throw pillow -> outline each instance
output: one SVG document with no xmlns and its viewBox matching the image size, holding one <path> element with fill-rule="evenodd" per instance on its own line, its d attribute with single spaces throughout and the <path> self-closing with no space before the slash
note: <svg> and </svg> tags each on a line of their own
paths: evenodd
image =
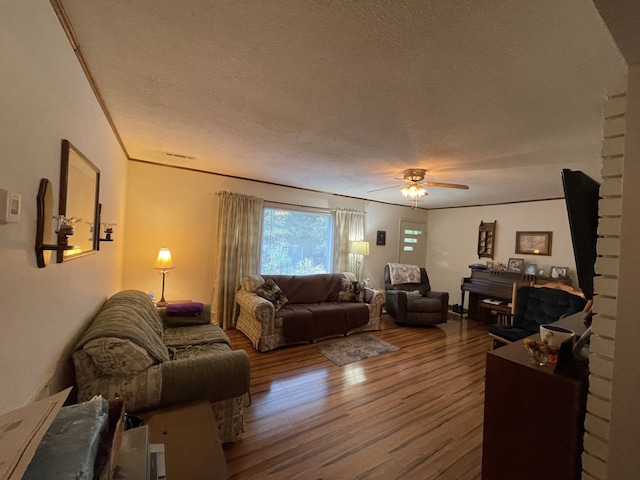
<svg viewBox="0 0 640 480">
<path fill-rule="evenodd" d="M 422 296 L 420 290 L 415 290 L 411 291 L 408 291 L 406 292 L 407 296 L 412 297 L 418 297 Z"/>
<path fill-rule="evenodd" d="M 142 347 L 130 340 L 113 337 L 103 337 L 88 342 L 83 346 L 83 350 L 90 356 L 97 369 L 106 375 L 112 376 L 133 375 L 137 374 L 158 362 Z"/>
<path fill-rule="evenodd" d="M 256 289 L 255 293 L 264 298 L 268 300 L 274 305 L 276 312 L 285 304 L 286 304 L 288 300 L 282 291 L 277 285 L 273 279 L 269 279 Z"/>
<path fill-rule="evenodd" d="M 338 301 L 343 302 L 354 302 L 357 288 L 357 282 L 348 280 L 349 279 L 344 279 L 341 281 L 341 285 L 338 297 Z"/>
<path fill-rule="evenodd" d="M 366 289 L 364 282 L 359 282 L 346 279 L 341 281 L 341 286 L 338 297 L 338 301 L 343 302 L 364 302 L 365 293 Z"/>
<path fill-rule="evenodd" d="M 366 303 L 370 303 L 372 300 L 376 292 L 376 291 L 370 288 L 365 288 L 364 297 L 364 302 Z"/>
<path fill-rule="evenodd" d="M 245 275 L 242 280 L 242 288 L 246 291 L 251 293 L 255 293 L 258 288 L 266 282 L 263 277 L 259 275 Z"/>
<path fill-rule="evenodd" d="M 365 301 L 365 296 L 367 292 L 366 282 L 365 281 L 361 281 L 359 282 L 358 283 L 358 292 L 356 296 L 356 301 L 362 303 L 366 302 Z"/>
<path fill-rule="evenodd" d="M 357 279 L 354 273 L 350 272 L 342 272 L 342 273 L 345 278 L 346 279 L 350 281 L 357 281 Z"/>
</svg>

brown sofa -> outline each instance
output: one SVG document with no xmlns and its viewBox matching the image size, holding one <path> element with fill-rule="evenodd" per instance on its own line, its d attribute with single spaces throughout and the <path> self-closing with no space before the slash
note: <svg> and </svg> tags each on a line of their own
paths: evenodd
<svg viewBox="0 0 640 480">
<path fill-rule="evenodd" d="M 263 352 L 282 346 L 316 341 L 324 338 L 347 335 L 356 332 L 380 329 L 382 305 L 385 297 L 381 292 L 366 288 L 349 273 L 337 273 L 294 276 L 282 275 L 244 276 L 241 289 L 236 293 L 236 301 L 240 308 L 236 329 L 241 331 L 250 339 L 257 350 Z"/>
</svg>

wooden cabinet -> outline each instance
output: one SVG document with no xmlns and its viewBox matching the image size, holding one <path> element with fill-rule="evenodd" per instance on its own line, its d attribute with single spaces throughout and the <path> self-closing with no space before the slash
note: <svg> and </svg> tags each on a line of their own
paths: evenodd
<svg viewBox="0 0 640 480">
<path fill-rule="evenodd" d="M 584 423 L 588 382 L 587 371 L 575 378 L 556 373 L 554 364 L 549 363 L 541 367 L 531 363 L 522 342 L 517 342 L 492 351 L 487 354 L 482 469 L 482 478 L 486 480 L 540 479 L 549 478 L 568 480 L 581 478 L 581 456 L 583 447 Z M 558 322 L 580 334 L 586 329 L 582 322 L 585 314 L 581 312 Z"/>
<path fill-rule="evenodd" d="M 481 222 L 479 227 L 477 251 L 479 259 L 483 257 L 493 259 L 494 257 L 495 238 L 496 222 Z"/>
</svg>

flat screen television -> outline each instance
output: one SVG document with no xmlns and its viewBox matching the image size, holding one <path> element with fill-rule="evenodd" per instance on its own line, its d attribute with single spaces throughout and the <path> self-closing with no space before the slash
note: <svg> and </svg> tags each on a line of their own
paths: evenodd
<svg viewBox="0 0 640 480">
<path fill-rule="evenodd" d="M 565 199 L 569 222 L 579 287 L 587 299 L 593 299 L 594 289 L 595 263 L 597 255 L 598 205 L 600 184 L 596 181 L 581 171 L 575 171 L 563 168 L 562 177 Z"/>
</svg>

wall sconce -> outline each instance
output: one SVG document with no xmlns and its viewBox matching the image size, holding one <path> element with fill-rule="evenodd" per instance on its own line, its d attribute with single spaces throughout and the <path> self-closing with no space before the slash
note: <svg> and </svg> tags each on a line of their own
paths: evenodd
<svg viewBox="0 0 640 480">
<path fill-rule="evenodd" d="M 66 217 L 63 215 L 52 216 L 59 222 L 57 228 L 55 232 L 58 238 L 58 245 L 66 247 L 68 244 L 68 237 L 74 235 L 74 231 L 75 225 L 82 219 L 77 217 Z"/>
<path fill-rule="evenodd" d="M 61 226 L 61 219 L 57 216 L 52 216 L 53 204 L 53 196 L 51 183 L 48 179 L 44 178 L 41 180 L 37 197 L 37 213 L 36 236 L 35 249 L 37 264 L 38 268 L 44 268 L 49 264 L 50 258 L 50 253 L 53 251 L 60 253 L 74 248 L 69 246 L 67 236 L 73 234 L 73 225 Z M 57 244 L 49 243 L 52 237 L 51 230 L 52 219 L 58 220 L 57 239 Z"/>
<path fill-rule="evenodd" d="M 159 250 L 158 256 L 152 268 L 161 270 L 162 278 L 162 291 L 161 300 L 155 304 L 158 306 L 163 306 L 167 303 L 164 297 L 165 279 L 166 274 L 168 273 L 167 270 L 175 268 L 172 259 L 171 254 L 169 248 L 164 247 Z"/>
<path fill-rule="evenodd" d="M 102 223 L 99 225 L 104 226 L 104 230 L 105 238 L 99 238 L 99 241 L 102 242 L 104 241 L 109 242 L 113 241 L 112 235 L 113 233 L 113 227 L 118 225 L 114 223 Z"/>
<path fill-rule="evenodd" d="M 98 206 L 98 230 L 104 229 L 104 238 L 99 237 L 101 234 L 99 230 L 97 233 L 97 250 L 100 250 L 100 242 L 112 242 L 113 228 L 117 224 L 111 223 L 102 222 L 102 206 L 101 202 Z"/>
</svg>

